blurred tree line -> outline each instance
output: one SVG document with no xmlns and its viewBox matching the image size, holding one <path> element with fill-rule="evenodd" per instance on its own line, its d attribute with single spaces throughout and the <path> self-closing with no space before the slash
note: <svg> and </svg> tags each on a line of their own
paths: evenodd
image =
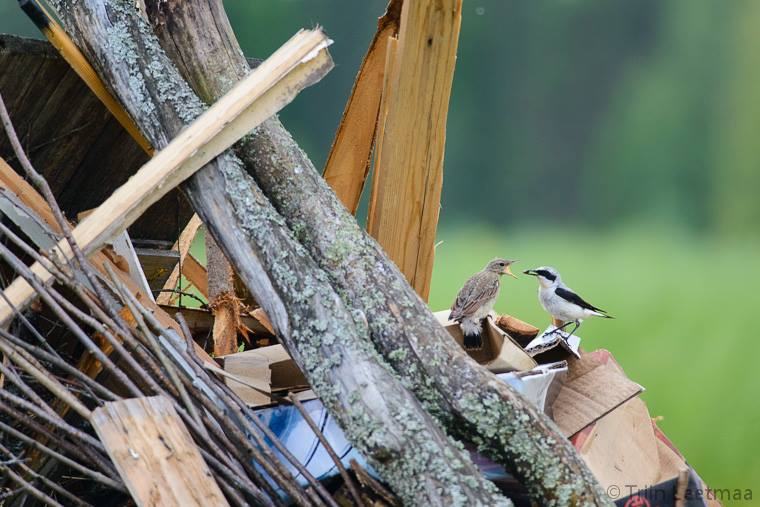
<svg viewBox="0 0 760 507">
<path fill-rule="evenodd" d="M 706 233 L 745 235 L 760 218 L 760 141 L 760 68 L 755 61 L 760 22 L 760 1 L 715 2 L 711 0 L 465 0 L 459 55 L 449 118 L 442 218 L 443 223 L 488 222 L 495 224 L 581 224 L 593 227 L 652 221 Z M 227 0 L 225 4 L 246 54 L 265 57 L 302 26 L 322 25 L 334 39 L 335 70 L 318 86 L 308 90 L 281 115 L 319 168 L 324 162 L 356 72 L 386 0 Z M 37 36 L 33 27 L 20 13 L 15 2 L 5 1 L 0 8 L 0 31 Z"/>
</svg>

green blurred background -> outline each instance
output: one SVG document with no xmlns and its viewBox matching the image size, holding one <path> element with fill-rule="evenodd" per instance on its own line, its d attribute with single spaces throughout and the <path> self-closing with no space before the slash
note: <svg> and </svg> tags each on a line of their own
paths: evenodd
<svg viewBox="0 0 760 507">
<path fill-rule="evenodd" d="M 757 371 L 757 322 L 749 318 L 758 308 L 760 233 L 760 66 L 757 61 L 760 38 L 760 1 L 669 0 L 466 0 L 449 118 L 440 235 L 431 300 L 433 309 L 448 308 L 462 282 L 494 256 L 518 257 L 521 269 L 546 264 L 558 267 L 568 285 L 618 318 L 612 321 L 589 321 L 582 327 L 584 349 L 610 349 L 632 379 L 643 385 L 651 415 L 664 417 L 660 425 L 712 488 L 760 487 L 760 381 Z M 335 40 L 332 51 L 337 66 L 320 84 L 307 90 L 280 115 L 318 167 L 322 168 L 355 74 L 386 3 L 382 0 L 226 0 L 225 5 L 247 55 L 265 57 L 301 27 L 322 25 Z M 508 279 L 497 308 L 541 326 L 549 322 L 537 304 L 534 278 Z M 19 13 L 14 1 L 5 0 L 0 7 L 0 31 L 37 37 L 34 27 Z"/>
</svg>

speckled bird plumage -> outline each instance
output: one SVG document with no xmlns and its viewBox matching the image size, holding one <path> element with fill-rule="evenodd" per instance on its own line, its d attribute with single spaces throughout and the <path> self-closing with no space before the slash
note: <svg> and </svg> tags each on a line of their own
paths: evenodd
<svg viewBox="0 0 760 507">
<path fill-rule="evenodd" d="M 449 319 L 459 323 L 465 338 L 465 348 L 479 348 L 482 344 L 481 336 L 482 330 L 482 321 L 492 309 L 500 291 L 500 278 L 502 274 L 508 274 L 514 277 L 508 267 L 515 261 L 501 259 L 493 259 L 485 268 L 468 279 L 458 294 L 452 307 Z"/>
</svg>

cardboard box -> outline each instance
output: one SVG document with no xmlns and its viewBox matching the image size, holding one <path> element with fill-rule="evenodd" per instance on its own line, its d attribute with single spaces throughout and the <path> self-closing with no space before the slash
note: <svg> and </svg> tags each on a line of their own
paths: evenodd
<svg viewBox="0 0 760 507">
<path fill-rule="evenodd" d="M 582 353 L 580 360 L 572 357 L 568 360 L 568 374 L 552 407 L 553 418 L 564 435 L 569 437 L 601 418 L 643 391 L 643 387 L 628 378 L 607 350 L 601 349 L 590 353 Z"/>
<path fill-rule="evenodd" d="M 540 329 L 510 315 L 504 314 L 499 316 L 495 320 L 495 324 L 513 338 L 523 348 L 535 338 L 540 331 Z"/>
<path fill-rule="evenodd" d="M 538 364 L 547 364 L 568 359 L 572 356 L 580 358 L 579 348 L 581 339 L 576 335 L 569 336 L 569 334 L 562 331 L 551 333 L 557 328 L 553 326 L 549 326 L 544 332 L 537 336 L 529 343 L 525 347 L 525 351 L 536 360 Z"/>
<path fill-rule="evenodd" d="M 494 323 L 495 314 L 491 314 L 483 321 L 483 348 L 466 351 L 473 359 L 495 373 L 502 373 L 512 371 L 525 371 L 532 370 L 537 364 L 514 339 Z M 436 318 L 447 330 L 459 345 L 463 346 L 463 334 L 457 322 L 448 320 L 449 310 L 435 312 Z"/>
<path fill-rule="evenodd" d="M 633 398 L 572 436 L 571 441 L 611 499 L 620 507 L 642 506 L 657 507 L 704 507 L 720 505 L 717 501 L 708 502 L 709 491 L 682 456 L 651 419 L 645 403 L 640 398 Z"/>
<path fill-rule="evenodd" d="M 303 390 L 308 388 L 307 382 L 301 371 L 282 346 L 278 344 L 271 346 L 259 348 L 225 356 L 218 357 L 226 374 L 225 382 L 244 402 L 253 407 L 266 405 L 271 402 L 270 397 L 260 391 L 271 393 Z M 236 378 L 246 382 L 241 383 Z"/>
</svg>

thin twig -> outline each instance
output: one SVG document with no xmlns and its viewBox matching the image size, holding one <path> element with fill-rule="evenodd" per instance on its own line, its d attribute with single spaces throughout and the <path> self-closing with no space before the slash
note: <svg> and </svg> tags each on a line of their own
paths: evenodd
<svg viewBox="0 0 760 507">
<path fill-rule="evenodd" d="M 29 437 L 6 424 L 0 421 L 0 431 L 17 439 L 58 461 L 102 484 L 122 492 L 128 492 L 123 484 L 113 480 L 98 471 L 90 469 L 43 444 Z"/>
<path fill-rule="evenodd" d="M 49 479 L 38 473 L 21 461 L 19 467 L 27 474 L 31 476 L 36 480 L 38 480 L 57 493 L 65 497 L 73 503 L 82 507 L 90 507 L 89 503 L 83 501 L 75 496 L 65 489 Z M 6 447 L 0 443 L 0 451 L 4 453 L 7 456 L 16 458 L 14 454 Z"/>
<path fill-rule="evenodd" d="M 288 398 L 300 413 L 315 435 L 319 440 L 333 461 L 349 491 L 355 504 L 360 507 L 364 505 L 358 488 L 353 480 L 343 465 L 340 458 L 334 450 L 325 436 L 298 398 L 291 393 Z"/>
<path fill-rule="evenodd" d="M 38 489 L 18 475 L 10 468 L 0 463 L 0 470 L 4 470 L 6 476 L 34 497 L 48 505 L 56 507 L 63 507 L 61 504 L 40 490 Z"/>
</svg>

